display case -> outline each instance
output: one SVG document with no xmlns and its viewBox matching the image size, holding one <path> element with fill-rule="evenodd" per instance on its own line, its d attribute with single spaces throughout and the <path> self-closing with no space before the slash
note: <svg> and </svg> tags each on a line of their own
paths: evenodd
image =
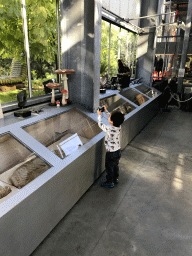
<svg viewBox="0 0 192 256">
<path fill-rule="evenodd" d="M 0 204 L 7 198 L 18 192 L 18 189 L 20 189 L 26 185 L 50 168 L 50 165 L 38 157 L 35 153 L 30 150 L 10 134 L 8 133 L 0 136 L 0 192 Z"/>
<path fill-rule="evenodd" d="M 19 255 L 22 256 L 30 255 L 35 249 L 66 214 L 101 174 L 105 168 L 105 157 L 104 134 L 97 124 L 96 118 L 87 110 L 74 104 L 63 108 L 51 107 L 47 105 L 39 115 L 30 117 L 25 119 L 19 119 L 10 115 L 4 117 L 4 125 L 0 129 L 0 230 L 0 242 L 1 254 L 7 256 Z M 62 146 L 67 144 L 67 148 Z"/>
<path fill-rule="evenodd" d="M 107 97 L 101 96 L 100 101 L 100 106 L 106 105 L 109 111 L 110 112 L 117 109 L 121 111 L 125 116 L 125 120 L 121 127 L 121 149 L 124 149 L 127 145 L 141 130 L 159 110 L 159 97 L 161 93 L 151 87 L 146 86 L 141 84 L 139 84 L 131 87 L 132 88 L 127 88 L 122 91 L 118 94 L 112 90 L 108 93 Z M 104 112 L 103 117 L 104 117 L 103 121 L 107 126 L 108 122 L 107 114 L 106 116 Z M 129 111 L 123 110 L 128 106 Z M 152 95 L 152 97 L 149 96 Z"/>
<path fill-rule="evenodd" d="M 138 91 L 132 88 L 128 88 L 130 89 L 121 92 L 120 94 L 135 104 L 139 106 L 143 104 L 149 100 L 148 97 L 147 97 Z"/>
<path fill-rule="evenodd" d="M 159 95 L 161 93 L 155 89 L 156 88 L 150 87 L 142 84 L 135 87 L 135 88 L 144 94 L 151 98 L 152 98 Z"/>
<path fill-rule="evenodd" d="M 7 119 L 6 114 L 0 130 L 0 151 L 1 155 L 0 184 L 0 189 L 3 196 L 0 200 L 0 229 L 4 231 L 0 233 L 0 246 L 2 255 L 7 256 L 19 255 L 22 256 L 30 255 L 35 249 L 66 214 L 101 174 L 105 169 L 105 151 L 104 141 L 105 133 L 98 126 L 97 121 L 98 117 L 97 113 L 92 113 L 79 105 L 72 104 L 63 108 L 51 107 L 47 105 L 39 115 L 30 117 L 25 119 L 18 119 L 12 114 Z M 118 109 L 125 114 L 125 120 L 122 125 L 121 134 L 121 148 L 124 149 L 128 144 L 159 110 L 158 100 L 160 93 L 151 98 L 137 88 L 128 88 L 120 94 L 118 91 L 111 90 L 106 93 L 107 97 L 101 96 L 99 105 L 106 105 L 110 112 Z M 137 96 L 142 95 L 144 103 Z M 103 118 L 105 122 L 108 122 L 106 118 Z"/>
<path fill-rule="evenodd" d="M 85 115 L 77 109 L 72 109 L 64 113 L 51 117 L 28 126 L 23 128 L 26 132 L 33 136 L 34 138 L 52 151 L 58 156 L 63 159 L 69 154 L 80 147 L 86 143 L 95 136 L 101 132 L 101 130 L 98 126 L 97 123 Z"/>
<path fill-rule="evenodd" d="M 107 108 L 109 112 L 116 111 L 116 110 L 121 112 L 121 113 L 125 115 L 129 113 L 137 107 L 134 106 L 130 103 L 121 98 L 119 95 L 116 94 L 102 99 L 100 99 L 100 106 L 101 106 L 105 105 Z"/>
</svg>

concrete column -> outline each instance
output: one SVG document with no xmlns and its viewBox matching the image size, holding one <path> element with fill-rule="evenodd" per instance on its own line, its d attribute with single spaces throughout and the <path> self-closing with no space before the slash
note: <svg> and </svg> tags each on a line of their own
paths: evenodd
<svg viewBox="0 0 192 256">
<path fill-rule="evenodd" d="M 153 64 L 153 53 L 154 53 L 153 49 L 154 45 L 155 30 L 156 29 L 152 28 L 145 31 L 147 32 L 139 35 L 137 46 L 137 69 L 136 67 L 137 72 L 136 76 L 137 78 L 141 78 L 143 79 L 143 83 L 147 85 L 150 85 L 151 76 L 151 72 Z M 141 17 L 144 16 L 150 15 L 157 14 L 158 0 L 142 0 L 141 7 Z M 140 22 L 140 26 L 141 28 L 148 27 L 154 25 L 150 18 L 146 18 L 148 19 L 141 19 Z"/>
<path fill-rule="evenodd" d="M 62 68 L 73 69 L 75 70 L 75 74 L 68 75 L 69 97 L 72 102 L 80 104 L 91 111 L 95 112 L 99 104 L 100 73 L 100 52 L 101 30 L 101 0 L 61 0 L 61 40 L 62 62 Z"/>
</svg>

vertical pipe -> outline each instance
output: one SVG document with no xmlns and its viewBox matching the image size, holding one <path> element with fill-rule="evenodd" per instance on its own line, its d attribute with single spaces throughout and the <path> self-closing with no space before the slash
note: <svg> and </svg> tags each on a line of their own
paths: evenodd
<svg viewBox="0 0 192 256">
<path fill-rule="evenodd" d="M 178 56 L 180 45 L 180 41 L 181 41 L 179 37 L 176 37 L 175 39 L 176 45 L 176 49 L 173 60 L 173 77 L 177 75 L 175 74 L 178 74 L 178 70 L 177 63 Z M 177 32 L 176 35 L 179 36 L 180 36 L 180 28 L 177 28 Z"/>
<path fill-rule="evenodd" d="M 108 61 L 108 78 L 109 80 L 110 68 L 110 55 L 111 41 L 111 23 L 109 23 L 109 48 Z"/>
<path fill-rule="evenodd" d="M 33 97 L 32 96 L 32 92 L 31 77 L 30 60 L 29 44 L 28 37 L 27 22 L 26 13 L 26 9 L 25 0 L 22 0 L 22 8 L 23 22 L 24 38 L 25 38 L 24 43 L 25 41 L 25 47 L 27 63 L 28 79 L 29 98 Z"/>
<path fill-rule="evenodd" d="M 156 48 L 157 42 L 157 29 L 160 24 L 160 19 L 161 21 L 162 17 L 163 16 L 159 15 L 156 20 L 156 29 L 154 33 L 155 33 L 153 47 L 153 59 L 152 61 L 153 63 L 151 67 L 151 73 L 150 82 L 150 86 L 152 86 L 153 81 L 153 77 L 152 77 L 154 69 L 155 63 Z M 159 0 L 158 3 L 158 7 L 157 14 L 161 14 L 161 10 L 160 8 L 161 4 L 161 0 Z"/>
<path fill-rule="evenodd" d="M 133 48 L 132 61 L 132 66 L 131 77 L 133 77 L 134 65 L 135 49 L 135 44 L 136 38 L 136 34 L 134 34 L 134 41 Z"/>
<path fill-rule="evenodd" d="M 163 65 L 162 74 L 163 74 L 165 69 L 167 70 L 169 58 L 166 54 L 168 43 L 169 41 L 170 43 L 170 40 L 167 36 L 166 39 L 164 52 L 164 56 L 163 60 L 164 58 Z M 168 19 L 168 23 L 171 23 L 171 19 L 172 15 L 170 12 L 171 12 L 171 4 L 172 4 L 170 0 L 169 6 L 167 11 L 169 14 Z M 168 37 L 170 34 L 169 29 L 167 32 Z"/>
<path fill-rule="evenodd" d="M 129 53 L 128 55 L 128 50 L 129 36 L 129 32 L 126 33 L 128 33 L 127 36 L 126 49 L 126 64 L 128 64 L 128 57 Z"/>
<path fill-rule="evenodd" d="M 187 56 L 188 47 L 189 43 L 190 32 L 191 28 L 192 10 L 192 0 L 189 0 L 188 3 L 188 7 L 186 21 L 185 32 L 184 36 L 182 52 L 180 65 L 180 69 L 184 69 L 185 67 L 186 60 Z M 179 76 L 181 77 L 178 77 L 178 91 L 179 93 L 183 93 L 183 76 Z"/>
<path fill-rule="evenodd" d="M 120 59 L 121 51 L 121 27 L 119 30 L 119 39 L 118 52 L 118 59 Z"/>
<path fill-rule="evenodd" d="M 129 40 L 128 48 L 129 60 L 128 65 L 130 68 L 131 58 L 131 44 Z"/>
<path fill-rule="evenodd" d="M 57 23 L 57 36 L 58 52 L 58 69 L 62 68 L 61 67 L 61 58 L 60 43 L 60 23 L 59 8 L 59 0 L 56 0 L 56 7 Z M 58 79 L 59 77 L 59 83 L 61 82 L 61 78 L 59 74 L 58 77 L 59 75 Z"/>
</svg>

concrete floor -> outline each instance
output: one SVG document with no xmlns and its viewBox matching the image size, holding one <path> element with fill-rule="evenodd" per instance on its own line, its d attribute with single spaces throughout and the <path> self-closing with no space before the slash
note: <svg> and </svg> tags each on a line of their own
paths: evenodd
<svg viewBox="0 0 192 256">
<path fill-rule="evenodd" d="M 103 176 L 93 184 L 90 188 L 31 255 L 32 256 L 109 256 L 138 256 L 143 255 L 158 256 L 188 256 L 192 256 L 192 135 L 192 113 L 172 108 L 170 113 L 164 112 L 160 112 L 122 152 L 122 157 L 120 161 L 120 183 L 116 185 L 113 189 L 102 188 L 100 184 L 103 179 Z"/>
</svg>

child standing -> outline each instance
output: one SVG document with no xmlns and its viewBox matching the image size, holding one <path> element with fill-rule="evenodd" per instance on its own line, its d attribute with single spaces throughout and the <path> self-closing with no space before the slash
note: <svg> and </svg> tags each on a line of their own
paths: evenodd
<svg viewBox="0 0 192 256">
<path fill-rule="evenodd" d="M 106 155 L 105 162 L 105 166 L 107 175 L 106 176 L 106 182 L 105 182 L 101 184 L 103 187 L 112 188 L 114 187 L 114 183 L 116 184 L 120 181 L 118 180 L 119 174 L 119 166 L 118 166 L 121 155 L 120 138 L 121 125 L 124 121 L 124 116 L 121 112 L 117 111 L 112 112 L 111 114 L 107 111 L 106 106 L 103 106 L 106 113 L 109 118 L 108 121 L 110 125 L 106 125 L 102 123 L 101 116 L 101 112 L 99 109 L 97 110 L 98 116 L 98 125 L 102 130 L 106 132 L 105 139 Z"/>
</svg>

